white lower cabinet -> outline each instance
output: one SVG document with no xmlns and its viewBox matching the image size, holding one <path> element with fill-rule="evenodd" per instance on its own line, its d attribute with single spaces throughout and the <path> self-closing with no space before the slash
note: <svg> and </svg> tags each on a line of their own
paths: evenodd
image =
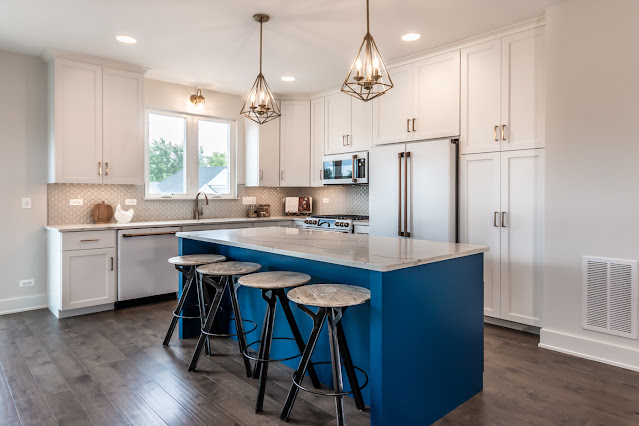
<svg viewBox="0 0 639 426">
<path fill-rule="evenodd" d="M 491 250 L 485 254 L 484 273 L 484 315 L 529 325 L 541 326 L 543 273 L 544 193 L 544 149 L 528 150 L 462 155 L 460 161 L 460 243 L 487 245 Z"/>
<path fill-rule="evenodd" d="M 116 299 L 116 279 L 115 264 L 116 252 L 115 248 L 104 248 L 100 249 L 64 251 L 62 255 L 62 274 L 63 280 L 61 309 L 65 310 L 83 308 L 91 306 L 114 303 Z"/>
</svg>

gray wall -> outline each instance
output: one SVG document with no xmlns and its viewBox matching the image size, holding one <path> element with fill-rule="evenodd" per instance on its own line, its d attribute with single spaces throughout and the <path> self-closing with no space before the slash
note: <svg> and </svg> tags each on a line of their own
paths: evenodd
<svg viewBox="0 0 639 426">
<path fill-rule="evenodd" d="M 546 10 L 546 37 L 548 46 L 546 182 L 546 213 L 544 311 L 541 343 L 560 350 L 633 368 L 639 370 L 639 341 L 584 330 L 581 326 L 581 256 L 596 256 L 629 259 L 639 259 L 639 53 L 639 3 L 635 0 L 571 0 Z"/>
<path fill-rule="evenodd" d="M 0 192 L 2 199 L 0 210 L 0 222 L 2 229 L 0 240 L 0 268 L 2 275 L 0 282 L 0 313 L 46 305 L 46 235 L 43 228 L 47 220 L 47 111 L 46 64 L 38 58 L 0 51 Z M 18 288 L 19 279 L 35 279 L 35 287 Z M 32 209 L 21 209 L 21 197 L 32 197 Z"/>
</svg>

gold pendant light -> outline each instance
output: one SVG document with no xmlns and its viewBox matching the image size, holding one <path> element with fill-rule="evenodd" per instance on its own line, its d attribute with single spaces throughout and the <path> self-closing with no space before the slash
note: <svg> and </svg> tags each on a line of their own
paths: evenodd
<svg viewBox="0 0 639 426">
<path fill-rule="evenodd" d="M 355 59 L 343 84 L 341 91 L 366 102 L 383 94 L 390 89 L 394 87 L 372 36 L 370 33 L 369 14 L 369 0 L 366 0 L 367 28 L 367 32 L 362 43 Z"/>
<path fill-rule="evenodd" d="M 269 21 L 269 16 L 265 14 L 257 14 L 253 16 L 254 20 L 260 23 L 260 71 L 249 93 L 241 112 L 242 115 L 262 125 L 267 122 L 280 117 L 281 113 L 279 107 L 276 103 L 272 93 L 262 73 L 262 24 Z"/>
</svg>

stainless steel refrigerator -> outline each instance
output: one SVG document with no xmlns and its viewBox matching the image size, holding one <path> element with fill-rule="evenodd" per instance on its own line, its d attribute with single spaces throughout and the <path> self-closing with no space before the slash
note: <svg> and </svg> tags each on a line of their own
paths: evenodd
<svg viewBox="0 0 639 426">
<path fill-rule="evenodd" d="M 371 149 L 369 156 L 369 210 L 371 235 L 390 236 L 438 241 L 455 242 L 457 230 L 456 205 L 457 170 L 457 139 L 452 139 L 435 140 L 378 146 Z"/>
</svg>

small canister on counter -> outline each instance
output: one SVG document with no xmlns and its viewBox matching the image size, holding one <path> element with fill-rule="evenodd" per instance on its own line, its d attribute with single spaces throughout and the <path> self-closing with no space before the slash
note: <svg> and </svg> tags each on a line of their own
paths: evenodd
<svg viewBox="0 0 639 426">
<path fill-rule="evenodd" d="M 264 204 L 260 205 L 257 205 L 257 213 L 258 217 L 270 217 L 270 204 Z"/>
<path fill-rule="evenodd" d="M 248 210 L 248 217 L 250 218 L 254 218 L 258 217 L 258 206 L 254 204 L 250 204 Z"/>
</svg>

